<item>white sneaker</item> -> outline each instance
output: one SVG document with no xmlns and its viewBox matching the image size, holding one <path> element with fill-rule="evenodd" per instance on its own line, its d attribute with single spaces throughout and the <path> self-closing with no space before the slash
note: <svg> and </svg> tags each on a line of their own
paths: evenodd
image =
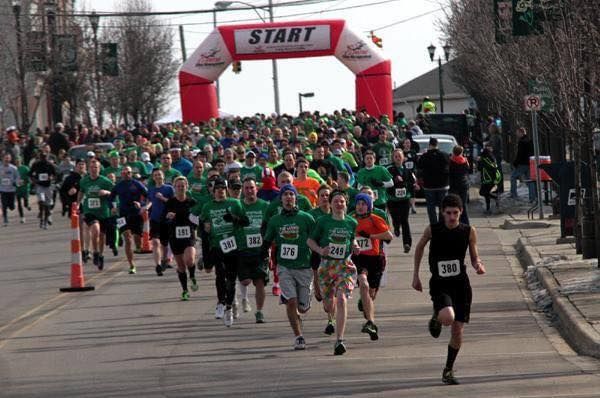
<svg viewBox="0 0 600 398">
<path fill-rule="evenodd" d="M 234 320 L 239 318 L 239 306 L 237 300 L 232 304 L 232 310 Z"/>
<path fill-rule="evenodd" d="M 228 309 L 230 310 L 226 310 L 224 316 L 224 323 L 226 327 L 231 327 L 233 323 L 234 315 L 232 309 Z"/>
<path fill-rule="evenodd" d="M 306 348 L 306 344 L 305 340 L 303 336 L 299 336 L 295 338 L 294 345 L 294 350 L 305 350 Z"/>
<path fill-rule="evenodd" d="M 242 304 L 243 312 L 248 312 L 252 311 L 252 308 L 248 299 L 244 298 L 243 300 L 242 298 Z"/>
<path fill-rule="evenodd" d="M 225 311 L 225 307 L 222 303 L 218 303 L 216 307 L 215 314 L 215 318 L 218 319 L 223 319 Z"/>
<path fill-rule="evenodd" d="M 25 218 L 21 218 L 20 223 L 23 224 L 27 221 L 26 220 Z"/>
</svg>

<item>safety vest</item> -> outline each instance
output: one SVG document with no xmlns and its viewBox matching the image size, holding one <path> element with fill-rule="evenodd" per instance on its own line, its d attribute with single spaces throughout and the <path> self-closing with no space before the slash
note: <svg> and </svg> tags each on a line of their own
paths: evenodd
<svg viewBox="0 0 600 398">
<path fill-rule="evenodd" d="M 422 105 L 424 114 L 425 113 L 435 113 L 436 111 L 436 106 L 434 102 L 430 101 L 424 101 Z"/>
</svg>

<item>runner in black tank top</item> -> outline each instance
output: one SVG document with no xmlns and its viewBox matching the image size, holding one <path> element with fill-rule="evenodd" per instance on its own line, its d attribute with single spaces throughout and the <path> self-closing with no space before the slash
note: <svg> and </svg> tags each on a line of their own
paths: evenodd
<svg viewBox="0 0 600 398">
<path fill-rule="evenodd" d="M 442 376 L 442 381 L 447 384 L 459 384 L 453 374 L 453 365 L 462 343 L 464 324 L 469 322 L 472 294 L 464 258 L 468 247 L 472 265 L 478 274 L 485 274 L 485 268 L 478 256 L 476 231 L 474 227 L 458 223 L 463 207 L 461 198 L 454 194 L 450 194 L 442 200 L 442 212 L 444 221 L 427 227 L 415 250 L 413 279 L 412 286 L 416 291 L 422 291 L 422 285 L 419 276 L 419 269 L 426 245 L 430 240 L 429 257 L 429 262 L 431 277 L 429 282 L 430 294 L 434 309 L 434 313 L 429 323 L 429 330 L 434 339 L 440 336 L 442 325 L 451 327 L 451 337 L 448 347 L 448 354 L 446 364 Z"/>
</svg>

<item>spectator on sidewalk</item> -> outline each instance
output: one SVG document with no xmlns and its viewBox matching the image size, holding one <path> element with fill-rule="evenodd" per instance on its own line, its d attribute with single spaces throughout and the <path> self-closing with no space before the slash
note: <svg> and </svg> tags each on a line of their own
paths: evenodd
<svg viewBox="0 0 600 398">
<path fill-rule="evenodd" d="M 464 224 L 469 224 L 469 219 L 467 213 L 467 207 L 469 187 L 469 176 L 470 166 L 468 160 L 463 155 L 464 147 L 458 145 L 453 148 L 453 153 L 450 157 L 449 168 L 449 193 L 453 193 L 459 196 L 463 204 L 463 210 L 460 217 L 460 222 Z"/>
<path fill-rule="evenodd" d="M 519 127 L 516 132 L 518 140 L 517 152 L 513 164 L 513 171 L 511 175 L 511 198 L 516 199 L 518 198 L 517 189 L 517 179 L 521 180 L 521 182 L 530 180 L 529 169 L 529 158 L 534 154 L 532 142 L 524 127 Z M 528 183 L 529 202 L 533 202 L 535 197 L 535 188 L 533 183 L 529 182 Z"/>
<path fill-rule="evenodd" d="M 499 208 L 499 200 L 497 192 L 492 192 L 493 188 L 497 185 L 501 178 L 501 177 L 493 151 L 492 143 L 486 142 L 485 144 L 479 160 L 478 167 L 481 173 L 481 184 L 479 194 L 486 199 L 485 200 L 486 208 L 484 212 L 486 214 L 491 214 L 491 199 L 495 199 L 496 209 L 497 211 Z"/>
<path fill-rule="evenodd" d="M 438 221 L 438 213 L 441 213 L 441 205 L 443 198 L 447 195 L 449 187 L 449 157 L 438 149 L 438 140 L 433 136 L 429 141 L 429 149 L 421 157 L 418 162 L 418 168 L 421 172 L 423 177 L 423 185 L 427 208 L 430 224 L 436 224 Z M 440 210 L 436 213 L 436 207 Z"/>
</svg>

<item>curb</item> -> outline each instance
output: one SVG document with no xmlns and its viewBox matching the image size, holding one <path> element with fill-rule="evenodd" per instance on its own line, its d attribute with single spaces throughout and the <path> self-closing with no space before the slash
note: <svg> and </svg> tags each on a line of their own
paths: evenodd
<svg viewBox="0 0 600 398">
<path fill-rule="evenodd" d="M 537 277 L 549 294 L 552 300 L 554 313 L 557 315 L 560 326 L 559 330 L 563 336 L 575 351 L 582 355 L 593 356 L 591 357 L 600 358 L 600 334 L 588 322 L 570 300 L 559 292 L 559 286 L 551 271 L 544 267 L 536 267 L 536 273 Z M 541 259 L 538 253 L 529 243 L 528 239 L 524 237 L 520 237 L 516 243 L 516 247 L 521 264 L 525 267 L 537 264 Z"/>
</svg>

